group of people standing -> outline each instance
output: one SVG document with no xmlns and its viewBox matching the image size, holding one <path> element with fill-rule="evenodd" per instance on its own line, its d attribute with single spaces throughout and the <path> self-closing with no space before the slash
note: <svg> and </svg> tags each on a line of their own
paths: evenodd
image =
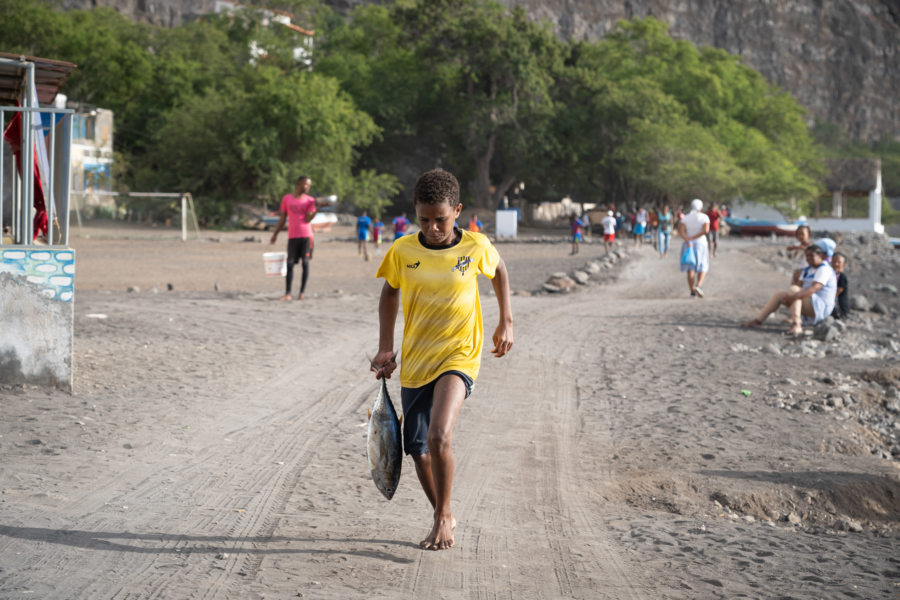
<svg viewBox="0 0 900 600">
<path fill-rule="evenodd" d="M 606 215 L 601 221 L 607 253 L 611 250 L 617 235 L 621 238 L 631 235 L 635 247 L 642 246 L 646 240 L 652 244 L 658 250 L 660 258 L 664 258 L 669 254 L 672 232 L 677 230 L 686 215 L 680 207 L 676 213 L 671 212 L 669 204 L 665 204 L 660 208 L 649 209 L 637 206 L 624 214 L 616 209 L 615 205 L 610 205 Z M 714 203 L 705 213 L 709 219 L 710 226 L 706 236 L 712 256 L 716 256 L 720 232 L 724 220 L 728 215 L 727 207 Z M 590 225 L 588 213 L 586 212 L 579 217 L 574 215 L 570 220 L 572 239 L 572 254 L 578 253 L 578 243 L 589 237 Z"/>
<path fill-rule="evenodd" d="M 636 247 L 642 245 L 647 236 L 652 240 L 662 259 L 669 253 L 673 229 L 683 239 L 681 268 L 686 274 L 691 297 L 704 298 L 702 285 L 709 270 L 710 256 L 715 257 L 717 251 L 721 224 L 728 215 L 726 208 L 714 203 L 708 211 L 703 212 L 703 202 L 699 199 L 693 199 L 688 215 L 679 208 L 677 215 L 672 213 L 668 204 L 664 204 L 662 208 L 649 211 L 642 207 L 636 207 L 627 218 L 612 205 L 601 221 L 605 246 L 607 255 L 612 249 L 617 235 L 624 231 L 632 236 Z M 571 216 L 572 254 L 578 253 L 578 244 L 582 241 L 587 213 L 581 217 Z"/>
<path fill-rule="evenodd" d="M 358 254 L 368 261 L 369 259 L 368 243 L 371 241 L 375 246 L 374 253 L 377 258 L 381 253 L 380 249 L 383 242 L 384 225 L 380 217 L 376 217 L 374 221 L 368 215 L 367 211 L 363 210 L 356 223 L 358 250 Z M 405 212 L 393 219 L 392 224 L 394 231 L 394 241 L 406 235 L 407 229 L 410 224 Z"/>
</svg>

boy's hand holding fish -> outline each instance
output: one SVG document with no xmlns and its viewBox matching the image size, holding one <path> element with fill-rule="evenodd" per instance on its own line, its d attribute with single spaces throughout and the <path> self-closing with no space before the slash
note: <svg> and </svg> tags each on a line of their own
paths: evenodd
<svg viewBox="0 0 900 600">
<path fill-rule="evenodd" d="M 370 370 L 376 373 L 376 379 L 380 379 L 383 377 L 389 379 L 394 371 L 397 367 L 396 358 L 396 353 L 392 351 L 379 351 L 370 362 L 371 363 Z"/>
</svg>

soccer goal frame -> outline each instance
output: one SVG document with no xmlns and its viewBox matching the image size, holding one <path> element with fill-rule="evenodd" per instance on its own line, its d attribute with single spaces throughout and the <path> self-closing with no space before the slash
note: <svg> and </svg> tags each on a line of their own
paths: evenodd
<svg viewBox="0 0 900 600">
<path fill-rule="evenodd" d="M 200 239 L 200 231 L 192 196 L 189 192 L 177 193 L 155 192 L 132 192 L 124 193 L 98 190 L 90 192 L 72 192 L 76 194 L 80 193 L 84 195 L 92 194 L 96 196 L 110 196 L 115 197 L 124 196 L 137 198 L 158 199 L 170 200 L 173 198 L 180 198 L 181 202 L 181 219 L 182 241 L 187 241 L 189 218 L 197 239 Z M 80 229 L 82 226 L 81 214 L 77 203 L 73 203 L 75 209 L 78 222 Z"/>
</svg>

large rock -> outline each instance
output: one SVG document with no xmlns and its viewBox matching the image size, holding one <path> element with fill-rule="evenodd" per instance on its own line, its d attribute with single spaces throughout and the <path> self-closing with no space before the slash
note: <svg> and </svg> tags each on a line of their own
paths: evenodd
<svg viewBox="0 0 900 600">
<path fill-rule="evenodd" d="M 877 302 L 870 308 L 871 312 L 878 314 L 887 315 L 888 311 L 887 307 L 881 302 Z"/>
<path fill-rule="evenodd" d="M 859 311 L 867 311 L 871 309 L 871 305 L 868 299 L 864 296 L 860 294 L 851 295 L 850 300 L 850 305 L 851 309 Z"/>
<path fill-rule="evenodd" d="M 543 285 L 544 289 L 552 293 L 564 293 L 572 291 L 576 286 L 576 282 L 565 274 L 561 276 L 555 275 L 549 278 Z"/>
<path fill-rule="evenodd" d="M 591 274 L 596 274 L 600 272 L 601 268 L 598 262 L 593 261 L 585 264 L 584 270 Z"/>
<path fill-rule="evenodd" d="M 813 334 L 815 339 L 825 342 L 830 342 L 834 340 L 839 336 L 839 332 L 832 322 L 828 322 L 829 318 L 815 326 Z"/>
<path fill-rule="evenodd" d="M 898 295 L 898 288 L 892 284 L 888 284 L 880 283 L 878 284 L 872 284 L 872 288 L 877 291 L 881 291 L 888 292 L 894 295 Z"/>
</svg>

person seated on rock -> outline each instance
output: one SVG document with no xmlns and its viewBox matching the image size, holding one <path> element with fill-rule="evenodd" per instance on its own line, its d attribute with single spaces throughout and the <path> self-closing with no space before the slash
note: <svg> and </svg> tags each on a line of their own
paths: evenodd
<svg viewBox="0 0 900 600">
<path fill-rule="evenodd" d="M 806 264 L 804 252 L 806 248 L 810 243 L 811 235 L 811 230 L 809 226 L 804 224 L 799 226 L 795 233 L 797 243 L 786 247 L 792 262 L 792 279 L 791 281 L 793 285 L 799 285 L 800 274 L 807 265 Z"/>
<path fill-rule="evenodd" d="M 802 323 L 815 324 L 829 316 L 834 309 L 837 282 L 837 278 L 833 269 L 825 260 L 830 245 L 819 239 L 817 242 L 806 247 L 805 254 L 807 265 L 800 273 L 800 285 L 791 285 L 787 290 L 774 293 L 768 302 L 756 318 L 740 324 L 744 327 L 760 327 L 767 317 L 782 305 L 789 307 L 791 327 L 789 335 L 802 335 Z"/>
<path fill-rule="evenodd" d="M 837 284 L 835 304 L 832 316 L 837 319 L 842 319 L 847 317 L 850 311 L 850 306 L 848 288 L 849 282 L 844 272 L 847 262 L 846 256 L 839 252 L 835 252 L 832 257 L 831 265 L 837 276 Z"/>
</svg>

